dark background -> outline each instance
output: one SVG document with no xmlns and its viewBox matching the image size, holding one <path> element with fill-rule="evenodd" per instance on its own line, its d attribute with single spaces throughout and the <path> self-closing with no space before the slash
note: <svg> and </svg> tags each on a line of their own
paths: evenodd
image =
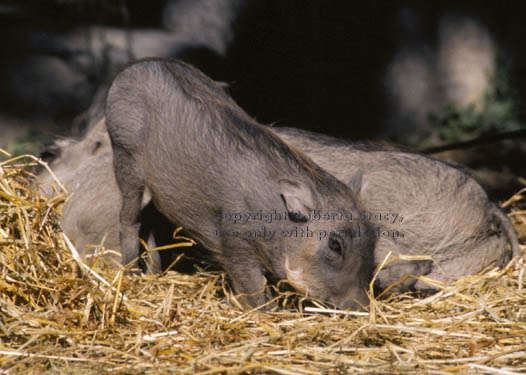
<svg viewBox="0 0 526 375">
<path fill-rule="evenodd" d="M 37 143 L 57 134 L 79 136 L 100 113 L 105 89 L 113 76 L 127 61 L 152 55 L 181 58 L 196 65 L 213 78 L 228 84 L 231 95 L 251 115 L 261 122 L 285 126 L 295 126 L 349 139 L 387 139 L 418 148 L 464 140 L 481 135 L 487 130 L 495 133 L 523 128 L 526 64 L 522 38 L 526 29 L 520 2 L 433 1 L 376 1 L 360 2 L 312 0 L 150 0 L 31 0 L 0 2 L 1 54 L 0 73 L 0 146 L 15 149 L 19 144 L 36 138 Z M 447 139 L 428 120 L 428 112 L 433 111 L 441 119 L 443 107 L 449 103 L 446 95 L 450 82 L 441 80 L 437 73 L 437 51 L 443 41 L 441 25 L 449 18 L 462 26 L 452 32 L 459 34 L 466 30 L 462 25 L 475 25 L 475 31 L 488 38 L 492 46 L 495 65 L 504 72 L 505 88 L 498 97 L 512 104 L 505 114 L 478 129 L 476 123 L 486 121 L 478 117 L 469 133 L 462 132 Z M 523 163 L 524 143 L 520 137 L 510 140 L 440 155 L 447 160 L 465 163 L 476 169 L 488 169 L 500 175 L 486 185 L 510 184 L 511 191 L 519 186 L 516 177 L 525 173 Z M 421 56 L 433 83 L 428 82 L 410 69 L 397 78 L 395 90 L 390 72 L 399 56 Z M 402 105 L 400 93 L 421 95 L 422 84 L 427 87 L 421 101 L 408 110 Z M 425 102 L 426 95 L 435 99 Z M 452 124 L 448 117 L 443 123 Z"/>
</svg>

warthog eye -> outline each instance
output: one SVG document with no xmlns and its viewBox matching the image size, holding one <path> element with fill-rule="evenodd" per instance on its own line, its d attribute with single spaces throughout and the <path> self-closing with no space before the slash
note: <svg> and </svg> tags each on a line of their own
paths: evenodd
<svg viewBox="0 0 526 375">
<path fill-rule="evenodd" d="M 96 141 L 93 147 L 92 154 L 95 154 L 98 149 L 102 146 L 102 142 L 98 141 Z"/>
<path fill-rule="evenodd" d="M 328 252 L 326 255 L 329 260 L 333 260 L 338 256 L 342 256 L 343 252 L 343 247 L 342 240 L 338 236 L 332 235 L 331 235 L 329 239 L 328 245 L 331 252 Z"/>
</svg>

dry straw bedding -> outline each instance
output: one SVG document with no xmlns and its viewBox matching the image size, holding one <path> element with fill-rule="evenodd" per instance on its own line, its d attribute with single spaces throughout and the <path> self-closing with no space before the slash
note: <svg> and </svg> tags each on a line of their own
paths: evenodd
<svg viewBox="0 0 526 375">
<path fill-rule="evenodd" d="M 492 269 L 443 287 L 441 292 L 426 298 L 407 295 L 372 300 L 368 314 L 330 310 L 318 303 L 290 294 L 279 296 L 279 308 L 271 312 L 249 311 L 240 308 L 226 286 L 224 274 L 200 271 L 193 275 L 185 275 L 170 271 L 157 276 L 136 276 L 105 268 L 97 263 L 90 268 L 80 261 L 58 225 L 61 206 L 68 194 L 57 184 L 57 195 L 48 200 L 32 190 L 28 182 L 27 165 L 37 162 L 32 156 L 9 160 L 6 155 L 0 167 L 0 374 L 82 374 L 101 373 L 124 374 L 260 374 L 509 374 L 526 373 L 526 284 L 524 274 L 524 256 L 511 262 L 505 269 Z M 512 218 L 521 237 L 526 237 L 526 211 L 521 211 L 521 206 L 526 206 L 526 191 L 521 191 L 504 204 L 514 207 Z M 184 246 L 186 239 L 177 239 Z"/>
</svg>

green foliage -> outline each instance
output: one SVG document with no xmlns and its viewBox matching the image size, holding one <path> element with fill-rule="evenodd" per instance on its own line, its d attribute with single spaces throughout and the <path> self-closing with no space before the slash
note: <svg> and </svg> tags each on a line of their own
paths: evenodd
<svg viewBox="0 0 526 375">
<path fill-rule="evenodd" d="M 474 104 L 467 106 L 461 106 L 451 103 L 447 105 L 438 113 L 430 113 L 428 117 L 432 131 L 444 143 L 463 141 L 475 138 L 481 135 L 515 130 L 526 127 L 519 119 L 518 111 L 519 101 L 516 92 L 511 86 L 508 71 L 502 63 L 497 62 L 498 69 L 488 77 L 488 87 L 481 100 Z"/>
<path fill-rule="evenodd" d="M 51 137 L 49 135 L 47 136 L 37 129 L 30 129 L 24 136 L 17 139 L 16 142 L 8 146 L 6 151 L 7 151 L 14 157 L 19 155 L 28 154 L 38 155 L 42 149 L 44 144 L 51 141 Z"/>
</svg>

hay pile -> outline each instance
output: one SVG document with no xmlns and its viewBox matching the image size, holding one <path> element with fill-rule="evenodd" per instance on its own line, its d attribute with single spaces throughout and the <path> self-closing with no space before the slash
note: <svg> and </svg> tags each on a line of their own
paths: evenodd
<svg viewBox="0 0 526 375">
<path fill-rule="evenodd" d="M 21 159 L 0 162 L 0 374 L 76 374 L 101 373 L 124 374 L 221 374 L 230 373 L 309 374 L 511 374 L 526 373 L 526 283 L 524 273 L 524 257 L 517 259 L 504 270 L 494 269 L 444 287 L 440 293 L 424 299 L 403 295 L 372 302 L 369 313 L 348 313 L 327 309 L 313 301 L 306 308 L 303 299 L 293 295 L 281 295 L 279 302 L 283 307 L 275 312 L 246 311 L 236 306 L 235 300 L 228 290 L 222 273 L 198 272 L 191 276 L 170 272 L 156 276 L 138 277 L 99 267 L 87 268 L 75 259 L 74 252 L 57 224 L 61 204 L 66 197 L 63 193 L 49 200 L 41 197 L 30 189 Z M 526 236 L 526 211 L 520 210 L 512 214 L 520 234 Z M 526 203 L 526 193 L 522 192 L 506 204 L 520 205 Z M 291 309 L 293 299 L 300 309 Z"/>
</svg>

